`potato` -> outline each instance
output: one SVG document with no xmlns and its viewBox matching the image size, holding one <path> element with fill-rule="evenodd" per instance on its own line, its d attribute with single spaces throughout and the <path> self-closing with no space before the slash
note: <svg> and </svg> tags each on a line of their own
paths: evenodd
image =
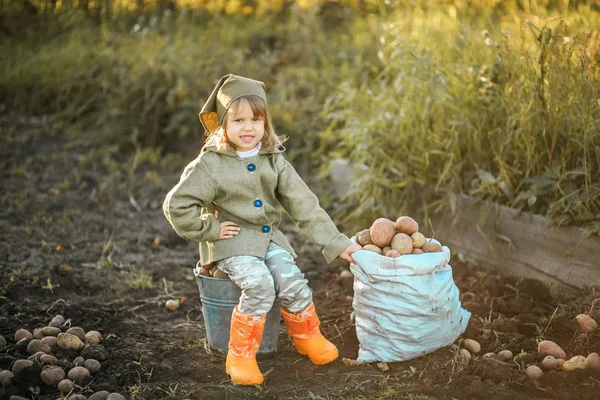
<svg viewBox="0 0 600 400">
<path fill-rule="evenodd" d="M 585 369 L 586 367 L 586 357 L 579 355 L 577 355 L 568 360 L 563 364 L 562 369 L 566 371 L 572 371 L 576 369 Z"/>
<path fill-rule="evenodd" d="M 77 337 L 83 342 L 85 341 L 85 332 L 82 327 L 74 326 L 76 327 L 72 327 L 67 330 L 66 333 L 73 335 Z"/>
<path fill-rule="evenodd" d="M 426 238 L 423 234 L 419 232 L 416 232 L 410 235 L 413 242 L 413 248 L 421 248 L 422 246 L 426 244 Z"/>
<path fill-rule="evenodd" d="M 385 255 L 386 257 L 395 258 L 400 257 L 402 255 L 399 251 L 392 249 L 393 250 L 389 250 Z"/>
<path fill-rule="evenodd" d="M 210 274 L 210 270 L 207 270 L 203 268 L 200 268 L 199 272 L 197 273 L 202 276 L 206 276 L 210 277 L 211 276 Z"/>
<path fill-rule="evenodd" d="M 39 361 L 43 364 L 54 364 L 58 361 L 56 357 L 52 355 L 48 354 L 42 354 L 41 356 L 40 354 Z"/>
<path fill-rule="evenodd" d="M 102 339 L 102 335 L 97 331 L 94 330 L 86 332 L 85 337 L 85 342 L 88 343 L 97 343 L 95 344 L 101 343 Z"/>
<path fill-rule="evenodd" d="M 94 359 L 88 359 L 84 361 L 84 366 L 91 374 L 96 373 L 100 371 L 101 369 L 101 365 L 99 361 Z"/>
<path fill-rule="evenodd" d="M 395 227 L 398 232 L 408 234 L 406 235 L 411 235 L 419 230 L 419 225 L 415 220 L 408 216 L 401 216 L 396 220 Z"/>
<path fill-rule="evenodd" d="M 413 249 L 413 243 L 411 237 L 404 233 L 398 233 L 393 237 L 391 245 L 392 249 L 396 250 L 402 255 L 411 253 Z"/>
<path fill-rule="evenodd" d="M 598 325 L 596 321 L 587 315 L 585 314 L 580 314 L 578 315 L 577 315 L 576 319 L 581 329 L 585 332 L 591 332 L 597 329 Z"/>
<path fill-rule="evenodd" d="M 34 354 L 38 352 L 49 353 L 51 352 L 51 349 L 49 345 L 43 342 L 39 339 L 35 339 L 28 343 L 27 350 L 29 354 Z"/>
<path fill-rule="evenodd" d="M 596 371 L 600 371 L 600 357 L 597 353 L 593 352 L 594 353 L 590 353 L 586 359 L 585 366 L 586 369 L 594 370 Z"/>
<path fill-rule="evenodd" d="M 56 337 L 62 331 L 59 329 L 61 328 L 48 326 L 46 327 L 41 328 L 41 332 L 43 335 L 43 337 L 48 336 L 52 336 Z"/>
<path fill-rule="evenodd" d="M 74 382 L 77 383 L 81 383 L 87 380 L 90 376 L 90 372 L 86 368 L 78 366 L 71 369 L 68 373 L 68 378 Z"/>
<path fill-rule="evenodd" d="M 6 385 L 14 378 L 14 374 L 11 371 L 7 370 L 0 370 L 0 385 Z"/>
<path fill-rule="evenodd" d="M 14 375 L 18 375 L 21 371 L 34 365 L 33 361 L 20 359 L 15 361 L 12 367 L 11 371 Z"/>
<path fill-rule="evenodd" d="M 58 335 L 58 339 L 57 343 L 59 348 L 63 349 L 72 350 L 80 350 L 84 347 L 84 343 L 77 336 L 67 333 L 62 333 Z"/>
<path fill-rule="evenodd" d="M 209 272 L 211 277 L 214 277 L 214 273 L 218 270 L 216 266 L 213 266 L 210 270 Z"/>
<path fill-rule="evenodd" d="M 563 365 L 564 365 L 565 361 L 564 359 L 556 359 L 557 363 L 557 369 L 562 369 Z"/>
<path fill-rule="evenodd" d="M 60 392 L 63 393 L 69 393 L 74 387 L 74 385 L 72 381 L 68 379 L 63 379 L 63 380 L 59 382 L 57 386 Z"/>
<path fill-rule="evenodd" d="M 382 249 L 377 246 L 373 244 L 369 244 L 371 245 L 365 245 L 363 248 L 363 250 L 371 251 L 380 254 L 382 254 Z"/>
<path fill-rule="evenodd" d="M 531 379 L 537 379 L 542 377 L 543 375 L 543 371 L 538 367 L 534 365 L 531 365 L 527 367 L 526 371 L 526 375 Z"/>
<path fill-rule="evenodd" d="M 28 331 L 24 329 L 20 329 L 16 331 L 15 336 L 15 342 L 19 342 L 21 340 L 26 338 L 28 339 L 32 339 L 33 337 L 33 335 Z"/>
<path fill-rule="evenodd" d="M 372 239 L 371 241 L 370 231 L 369 229 L 365 229 L 357 233 L 356 238 L 357 242 L 362 246 L 368 245 L 369 244 L 373 244 Z"/>
<path fill-rule="evenodd" d="M 396 232 L 396 228 L 393 221 L 385 218 L 379 218 L 374 222 L 369 231 L 372 242 L 379 247 L 384 247 L 390 245 L 394 236 Z"/>
<path fill-rule="evenodd" d="M 106 400 L 110 394 L 108 391 L 100 391 L 93 394 L 89 397 L 88 396 L 88 400 Z"/>
<path fill-rule="evenodd" d="M 180 301 L 177 299 L 170 299 L 165 302 L 165 308 L 171 311 L 174 311 L 178 309 L 180 305 Z"/>
<path fill-rule="evenodd" d="M 115 392 L 113 392 L 108 396 L 106 400 L 126 400 L 126 398 L 120 394 Z"/>
<path fill-rule="evenodd" d="M 64 324 L 65 320 L 63 316 L 61 315 L 56 315 L 56 316 L 52 318 L 52 319 L 48 325 L 52 327 L 56 327 L 59 328 Z"/>
<path fill-rule="evenodd" d="M 387 253 L 391 250 L 392 250 L 391 246 L 384 246 L 386 247 L 382 248 L 382 254 L 387 255 Z"/>
<path fill-rule="evenodd" d="M 465 339 L 463 343 L 463 347 L 473 354 L 478 354 L 481 350 L 481 346 L 477 341 L 470 339 Z"/>
<path fill-rule="evenodd" d="M 229 275 L 224 272 L 218 269 L 216 270 L 213 276 L 214 278 L 223 279 L 229 279 Z"/>
<path fill-rule="evenodd" d="M 412 252 L 410 253 L 413 254 L 424 254 L 424 251 L 420 248 L 413 248 Z"/>
<path fill-rule="evenodd" d="M 43 382 L 47 384 L 52 386 L 56 386 L 65 378 L 65 374 L 64 370 L 60 367 L 53 367 L 42 370 L 40 376 Z"/>
<path fill-rule="evenodd" d="M 543 359 L 542 363 L 542 367 L 546 370 L 552 370 L 557 369 L 558 365 L 556 358 L 550 355 L 548 355 Z"/>
<path fill-rule="evenodd" d="M 498 359 L 499 359 L 506 362 L 511 361 L 513 358 L 513 353 L 509 350 L 502 350 L 497 353 Z"/>
<path fill-rule="evenodd" d="M 460 359 L 465 363 L 469 363 L 470 362 L 472 357 L 470 352 L 464 348 L 460 350 L 458 354 L 459 354 Z"/>
<path fill-rule="evenodd" d="M 57 347 L 57 337 L 52 336 L 49 336 L 42 338 L 41 341 L 49 346 L 51 347 L 49 348 L 53 348 Z"/>
<path fill-rule="evenodd" d="M 566 354 L 557 344 L 553 342 L 548 340 L 543 340 L 538 345 L 538 353 L 541 355 L 551 355 L 555 357 L 555 358 L 566 359 Z"/>
<path fill-rule="evenodd" d="M 428 242 L 422 246 L 422 250 L 426 253 L 438 252 L 442 252 L 443 250 L 442 246 L 439 244 L 432 241 L 430 242 Z"/>
</svg>

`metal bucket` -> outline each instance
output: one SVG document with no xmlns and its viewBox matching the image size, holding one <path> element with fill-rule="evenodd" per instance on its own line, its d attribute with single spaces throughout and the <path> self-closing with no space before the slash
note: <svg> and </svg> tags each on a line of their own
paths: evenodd
<svg viewBox="0 0 600 400">
<path fill-rule="evenodd" d="M 220 279 L 199 275 L 201 266 L 197 265 L 194 271 L 199 289 L 207 339 L 210 347 L 223 353 L 227 353 L 230 333 L 231 316 L 235 307 L 239 302 L 241 291 L 239 287 L 229 279 Z M 257 354 L 267 354 L 276 352 L 278 336 L 281 326 L 280 302 L 276 300 L 272 308 L 267 314 L 262 341 Z"/>
</svg>

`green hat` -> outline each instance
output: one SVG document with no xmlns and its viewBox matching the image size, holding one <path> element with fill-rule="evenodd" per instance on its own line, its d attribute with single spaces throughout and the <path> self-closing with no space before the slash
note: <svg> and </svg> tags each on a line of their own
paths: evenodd
<svg viewBox="0 0 600 400">
<path fill-rule="evenodd" d="M 262 82 L 231 74 L 227 74 L 221 78 L 201 110 L 199 114 L 199 118 L 207 133 L 210 134 L 219 128 L 228 109 L 233 101 L 243 96 L 251 95 L 255 95 L 261 98 L 266 102 L 266 97 L 265 84 Z"/>
</svg>

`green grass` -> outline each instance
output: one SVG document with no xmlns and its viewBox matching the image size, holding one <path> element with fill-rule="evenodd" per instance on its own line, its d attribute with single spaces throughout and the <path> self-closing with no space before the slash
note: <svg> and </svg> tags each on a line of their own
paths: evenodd
<svg viewBox="0 0 600 400">
<path fill-rule="evenodd" d="M 346 198 L 322 201 L 349 230 L 364 227 L 378 216 L 396 217 L 412 203 L 426 204 L 425 214 L 461 192 L 553 218 L 558 223 L 583 225 L 588 233 L 600 231 L 600 97 L 599 88 L 600 10 L 590 2 L 565 3 L 480 1 L 384 2 L 375 0 L 361 3 L 349 1 L 321 6 L 319 1 L 298 2 L 307 7 L 267 10 L 260 1 L 251 11 L 242 8 L 211 14 L 201 10 L 153 15 L 151 2 L 145 2 L 147 15 L 127 13 L 106 18 L 66 7 L 46 17 L 44 28 L 0 42 L 0 69 L 0 97 L 3 109 L 18 114 L 49 115 L 53 134 L 80 145 L 107 147 L 113 153 L 137 151 L 142 162 L 152 163 L 180 139 L 200 142 L 202 132 L 196 115 L 219 77 L 229 72 L 265 80 L 277 133 L 289 135 L 289 156 L 298 168 L 328 166 L 332 158 L 346 158 L 357 166 L 357 178 Z M 119 164 L 107 159 L 102 166 L 120 182 L 128 176 Z M 157 186 L 161 178 L 150 170 L 145 178 Z M 26 174 L 27 162 L 14 166 L 14 173 Z M 191 1 L 192 9 L 204 7 Z"/>
</svg>

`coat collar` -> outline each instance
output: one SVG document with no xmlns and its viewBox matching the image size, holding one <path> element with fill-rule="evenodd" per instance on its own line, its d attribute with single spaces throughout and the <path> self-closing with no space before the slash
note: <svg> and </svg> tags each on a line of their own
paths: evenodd
<svg viewBox="0 0 600 400">
<path fill-rule="evenodd" d="M 201 153 L 212 152 L 229 156 L 239 158 L 239 157 L 235 150 L 231 149 L 218 149 L 215 144 L 207 144 L 202 148 Z M 282 153 L 287 149 L 283 145 L 279 145 L 270 151 L 262 147 L 259 153 L 260 155 L 267 154 L 275 154 Z"/>
</svg>

